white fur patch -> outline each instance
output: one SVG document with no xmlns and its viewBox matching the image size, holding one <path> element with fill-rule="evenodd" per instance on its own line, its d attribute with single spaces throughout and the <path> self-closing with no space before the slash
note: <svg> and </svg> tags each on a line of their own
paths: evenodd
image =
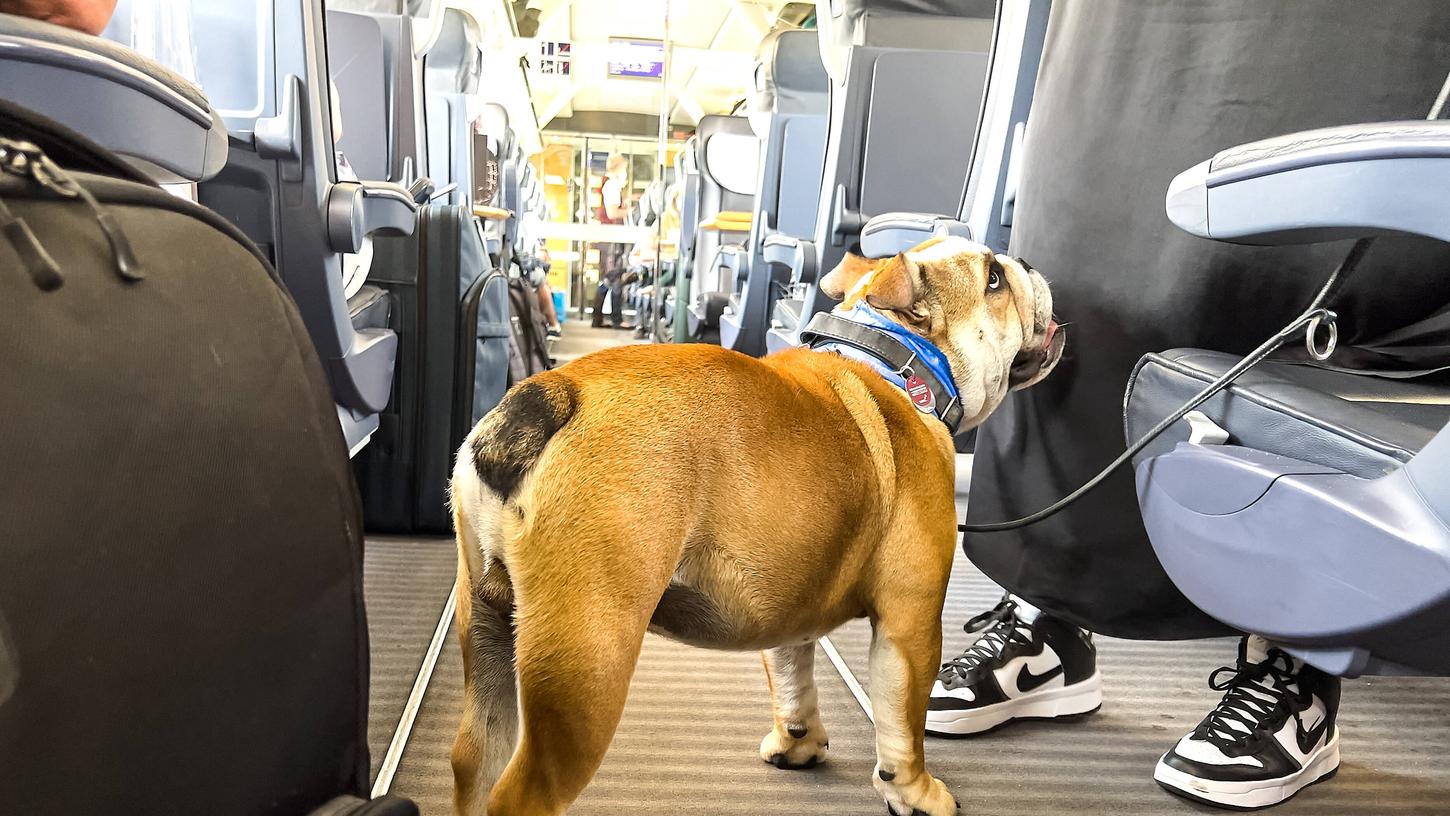
<svg viewBox="0 0 1450 816">
<path fill-rule="evenodd" d="M 907 256 L 910 260 L 919 263 L 939 261 L 963 254 L 985 254 L 990 251 L 986 246 L 959 236 L 949 236 L 924 249 L 908 251 Z"/>
</svg>

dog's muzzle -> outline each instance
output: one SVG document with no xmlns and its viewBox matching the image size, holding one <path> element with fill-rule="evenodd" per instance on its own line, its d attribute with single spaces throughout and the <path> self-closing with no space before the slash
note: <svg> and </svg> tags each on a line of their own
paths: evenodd
<svg viewBox="0 0 1450 816">
<path fill-rule="evenodd" d="M 1065 334 L 1054 319 L 1049 321 L 1044 331 L 1044 339 L 1039 346 L 1025 349 L 1014 358 L 1009 374 L 1009 387 L 1015 387 L 1030 382 L 1042 374 L 1045 369 L 1050 370 L 1060 359 L 1065 346 Z"/>
</svg>

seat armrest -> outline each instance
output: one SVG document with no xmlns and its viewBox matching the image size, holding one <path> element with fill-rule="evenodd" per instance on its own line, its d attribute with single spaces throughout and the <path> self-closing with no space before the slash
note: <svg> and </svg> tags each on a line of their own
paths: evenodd
<svg viewBox="0 0 1450 816">
<path fill-rule="evenodd" d="M 743 248 L 735 245 L 725 244 L 717 248 L 716 261 L 717 266 L 724 266 L 733 272 L 732 280 L 739 282 L 748 271 L 748 261 L 747 254 Z"/>
<path fill-rule="evenodd" d="M 791 270 L 790 283 L 813 283 L 817 275 L 817 260 L 818 256 L 814 242 L 777 233 L 767 237 L 762 244 L 762 256 L 769 264 L 785 266 Z"/>
<path fill-rule="evenodd" d="M 869 258 L 889 257 L 908 250 L 930 239 L 952 236 L 972 238 L 970 227 L 965 223 L 947 216 L 921 213 L 906 213 L 899 212 L 884 214 L 871 218 L 862 229 L 860 239 L 863 254 Z"/>
<path fill-rule="evenodd" d="M 1231 148 L 1179 174 L 1169 186 L 1165 202 L 1168 216 L 1179 228 L 1201 237 L 1243 244 L 1272 245 L 1329 241 L 1393 232 L 1412 233 L 1450 241 L 1450 201 L 1444 194 L 1450 187 L 1450 121 L 1414 121 L 1355 125 L 1300 132 Z"/>
<path fill-rule="evenodd" d="M 327 219 L 330 243 L 335 252 L 354 253 L 362 248 L 365 237 L 375 234 L 410 235 L 414 230 L 419 205 L 407 188 L 388 182 L 340 182 L 333 185 L 329 191 L 327 202 Z"/>
<path fill-rule="evenodd" d="M 770 264 L 793 268 L 793 262 L 796 258 L 799 251 L 799 240 L 790 236 L 776 233 L 768 236 L 762 241 L 762 256 L 765 261 Z"/>
</svg>

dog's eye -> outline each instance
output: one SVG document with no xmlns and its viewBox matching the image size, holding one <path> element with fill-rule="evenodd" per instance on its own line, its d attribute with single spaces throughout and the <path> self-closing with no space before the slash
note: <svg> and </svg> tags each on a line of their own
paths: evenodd
<svg viewBox="0 0 1450 816">
<path fill-rule="evenodd" d="M 989 269 L 989 274 L 987 282 L 987 291 L 995 291 L 1001 288 L 1003 281 L 1003 275 L 1000 265 L 994 261 Z"/>
</svg>

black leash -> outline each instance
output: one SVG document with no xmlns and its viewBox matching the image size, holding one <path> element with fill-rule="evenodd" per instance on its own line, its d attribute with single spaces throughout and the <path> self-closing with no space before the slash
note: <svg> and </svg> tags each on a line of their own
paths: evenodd
<svg viewBox="0 0 1450 816">
<path fill-rule="evenodd" d="M 1186 415 L 1233 383 L 1238 377 L 1261 362 L 1302 330 L 1305 334 L 1306 347 L 1311 357 L 1322 362 L 1332 354 L 1337 339 L 1336 314 L 1323 306 L 1341 283 L 1355 271 L 1375 239 L 1363 238 L 1356 241 L 1343 259 L 1330 275 L 1304 312 L 1201 391 L 1188 402 L 1145 434 L 1089 481 L 1053 504 L 1025 517 L 1001 522 L 957 525 L 960 533 L 989 533 L 1019 529 L 1049 518 L 1097 488 L 1110 476 Z M 1450 73 L 1445 80 L 1426 118 L 1437 121 L 1444 112 L 1450 92 Z M 1329 339 L 1323 349 L 1316 348 L 1316 335 L 1321 325 L 1330 331 Z"/>
</svg>

